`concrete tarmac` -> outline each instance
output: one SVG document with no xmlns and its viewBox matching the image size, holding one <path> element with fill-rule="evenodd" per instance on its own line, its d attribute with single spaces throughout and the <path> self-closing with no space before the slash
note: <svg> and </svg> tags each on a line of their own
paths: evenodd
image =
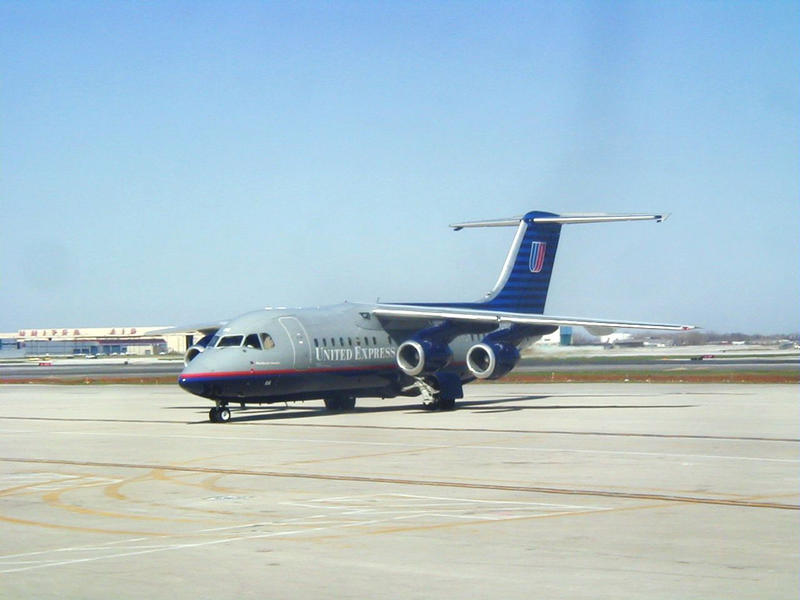
<svg viewBox="0 0 800 600">
<path fill-rule="evenodd" d="M 467 396 L 455 412 L 426 412 L 414 400 L 360 400 L 355 412 L 334 415 L 323 410 L 320 402 L 234 411 L 230 424 L 209 424 L 208 405 L 172 386 L 79 386 L 7 385 L 0 387 L 0 598 L 366 598 L 797 598 L 800 538 L 800 417 L 796 385 L 482 384 L 466 386 Z"/>
</svg>

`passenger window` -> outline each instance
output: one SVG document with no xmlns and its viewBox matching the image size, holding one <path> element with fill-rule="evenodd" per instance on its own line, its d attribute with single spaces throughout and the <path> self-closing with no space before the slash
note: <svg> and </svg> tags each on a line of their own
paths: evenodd
<svg viewBox="0 0 800 600">
<path fill-rule="evenodd" d="M 217 347 L 237 347 L 241 345 L 243 339 L 243 335 L 233 335 L 229 336 L 222 337 Z"/>
<path fill-rule="evenodd" d="M 367 346 L 369 345 L 369 338 L 366 336 L 364 336 L 364 345 Z"/>
<path fill-rule="evenodd" d="M 327 340 L 326 338 L 322 338 L 323 346 L 327 347 Z"/>
<path fill-rule="evenodd" d="M 335 338 L 331 338 L 331 346 L 334 347 L 335 347 Z"/>
<path fill-rule="evenodd" d="M 346 338 L 348 339 L 348 345 L 352 347 L 353 343 L 351 338 L 350 337 Z"/>
<path fill-rule="evenodd" d="M 372 337 L 373 345 L 377 345 L 377 341 L 376 337 L 372 336 L 374 337 Z"/>
<path fill-rule="evenodd" d="M 344 347 L 344 341 L 342 337 L 340 337 L 339 340 L 340 346 Z"/>
<path fill-rule="evenodd" d="M 317 338 L 314 338 L 314 346 L 317 347 L 319 346 L 319 343 Z"/>
<path fill-rule="evenodd" d="M 262 344 L 264 350 L 270 349 L 275 347 L 275 344 L 271 336 L 267 333 L 259 333 Z"/>
<path fill-rule="evenodd" d="M 258 334 L 253 333 L 248 335 L 245 339 L 244 344 L 245 347 L 253 349 L 261 349 L 261 345 Z"/>
</svg>

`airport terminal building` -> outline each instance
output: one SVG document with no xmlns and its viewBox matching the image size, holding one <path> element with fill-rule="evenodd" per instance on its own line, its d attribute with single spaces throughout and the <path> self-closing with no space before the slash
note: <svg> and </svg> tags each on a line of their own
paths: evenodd
<svg viewBox="0 0 800 600">
<path fill-rule="evenodd" d="M 193 336 L 181 334 L 162 335 L 150 333 L 165 328 L 152 326 L 124 326 L 120 327 L 97 327 L 43 328 L 23 329 L 9 333 L 0 333 L 0 357 L 51 356 L 110 356 L 119 355 L 152 356 L 174 353 L 183 354 L 191 344 Z"/>
</svg>

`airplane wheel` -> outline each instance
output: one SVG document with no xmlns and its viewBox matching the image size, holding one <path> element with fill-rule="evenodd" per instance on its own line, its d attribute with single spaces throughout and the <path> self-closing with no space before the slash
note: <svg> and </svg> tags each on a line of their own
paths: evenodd
<svg viewBox="0 0 800 600">
<path fill-rule="evenodd" d="M 444 398 L 440 398 L 437 403 L 438 405 L 438 409 L 444 411 L 450 411 L 455 409 L 455 398 L 450 398 L 446 399 Z"/>
<path fill-rule="evenodd" d="M 332 396 L 324 399 L 326 409 L 330 411 L 348 411 L 354 409 L 356 402 L 356 398 L 353 396 Z"/>
<path fill-rule="evenodd" d="M 221 423 L 230 421 L 231 415 L 230 410 L 226 407 L 214 407 L 210 409 L 209 414 L 209 420 L 214 423 Z"/>
</svg>

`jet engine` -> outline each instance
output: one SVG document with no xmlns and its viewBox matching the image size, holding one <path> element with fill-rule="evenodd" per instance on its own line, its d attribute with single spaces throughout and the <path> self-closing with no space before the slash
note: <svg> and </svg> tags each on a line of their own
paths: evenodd
<svg viewBox="0 0 800 600">
<path fill-rule="evenodd" d="M 520 358 L 519 350 L 512 344 L 492 342 L 482 342 L 471 347 L 467 352 L 466 361 L 469 370 L 477 379 L 497 379 L 508 373 L 516 365 Z"/>
<path fill-rule="evenodd" d="M 197 355 L 203 352 L 213 336 L 213 334 L 208 334 L 199 340 L 199 341 L 188 348 L 184 356 L 184 363 L 186 367 Z"/>
<path fill-rule="evenodd" d="M 396 354 L 396 360 L 399 367 L 405 374 L 416 377 L 424 373 L 427 374 L 432 373 L 448 365 L 452 358 L 452 350 L 445 344 L 434 342 L 425 338 L 408 340 L 399 345 Z"/>
</svg>

